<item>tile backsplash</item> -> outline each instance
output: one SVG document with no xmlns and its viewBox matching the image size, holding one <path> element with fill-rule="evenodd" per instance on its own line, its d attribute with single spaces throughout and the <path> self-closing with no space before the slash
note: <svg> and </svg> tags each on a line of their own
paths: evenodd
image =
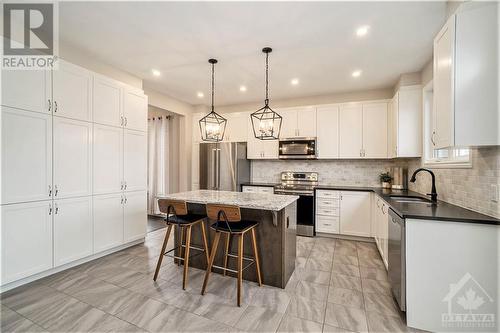
<svg viewBox="0 0 500 333">
<path fill-rule="evenodd" d="M 492 184 L 500 185 L 500 147 L 471 148 L 472 168 L 463 169 L 437 168 L 432 169 L 436 176 L 436 184 L 438 195 L 438 199 L 482 213 L 488 215 L 500 218 L 500 203 L 491 201 Z M 375 187 L 380 186 L 378 175 L 394 166 L 407 167 L 409 178 L 415 169 L 422 166 L 422 161 L 419 157 L 414 159 L 382 160 L 325 160 L 303 161 L 255 160 L 251 162 L 252 182 L 278 183 L 280 179 L 280 172 L 285 171 L 311 171 L 319 173 L 319 182 L 325 185 L 329 184 L 353 186 L 366 186 Z M 429 193 L 431 186 L 431 176 L 421 172 L 415 184 L 409 183 L 410 190 L 416 191 L 423 194 Z"/>
</svg>

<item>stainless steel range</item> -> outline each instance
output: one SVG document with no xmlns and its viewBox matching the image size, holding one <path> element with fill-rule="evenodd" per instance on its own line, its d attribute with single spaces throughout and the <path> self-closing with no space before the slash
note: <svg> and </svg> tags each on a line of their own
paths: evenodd
<svg viewBox="0 0 500 333">
<path fill-rule="evenodd" d="M 297 202 L 297 234 L 310 237 L 314 236 L 314 189 L 318 184 L 318 173 L 314 172 L 295 172 L 287 171 L 281 173 L 281 184 L 275 187 L 275 194 L 298 195 L 299 199 Z"/>
</svg>

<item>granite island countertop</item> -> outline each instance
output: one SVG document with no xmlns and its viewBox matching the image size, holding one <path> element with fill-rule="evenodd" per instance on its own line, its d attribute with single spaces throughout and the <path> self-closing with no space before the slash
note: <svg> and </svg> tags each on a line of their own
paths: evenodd
<svg viewBox="0 0 500 333">
<path fill-rule="evenodd" d="M 275 211 L 279 211 L 296 201 L 300 197 L 292 195 L 281 195 L 261 193 L 231 192 L 233 191 L 201 190 L 195 190 L 197 191 L 192 191 L 169 194 L 162 196 L 158 196 L 157 199 L 166 198 L 164 199 L 183 200 L 189 203 L 207 204 L 207 203 L 231 205 L 236 205 L 242 208 L 251 209 L 255 209 Z"/>
</svg>

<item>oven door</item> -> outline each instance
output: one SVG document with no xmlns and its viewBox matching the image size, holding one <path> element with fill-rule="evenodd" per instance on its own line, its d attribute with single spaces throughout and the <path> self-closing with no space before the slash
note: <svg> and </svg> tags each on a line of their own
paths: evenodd
<svg viewBox="0 0 500 333">
<path fill-rule="evenodd" d="M 297 235 L 312 237 L 314 236 L 314 196 L 308 195 L 300 195 L 297 204 Z"/>
<path fill-rule="evenodd" d="M 279 141 L 279 159 L 316 159 L 316 140 L 313 138 L 305 138 L 303 139 L 284 139 Z"/>
</svg>

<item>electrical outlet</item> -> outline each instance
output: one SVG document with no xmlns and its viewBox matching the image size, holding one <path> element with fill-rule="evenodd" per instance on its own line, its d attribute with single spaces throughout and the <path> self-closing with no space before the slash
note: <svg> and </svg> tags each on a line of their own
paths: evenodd
<svg viewBox="0 0 500 333">
<path fill-rule="evenodd" d="M 500 195 L 499 191 L 500 189 L 500 185 L 495 184 L 491 184 L 491 201 L 494 202 L 499 202 L 499 197 Z"/>
</svg>

